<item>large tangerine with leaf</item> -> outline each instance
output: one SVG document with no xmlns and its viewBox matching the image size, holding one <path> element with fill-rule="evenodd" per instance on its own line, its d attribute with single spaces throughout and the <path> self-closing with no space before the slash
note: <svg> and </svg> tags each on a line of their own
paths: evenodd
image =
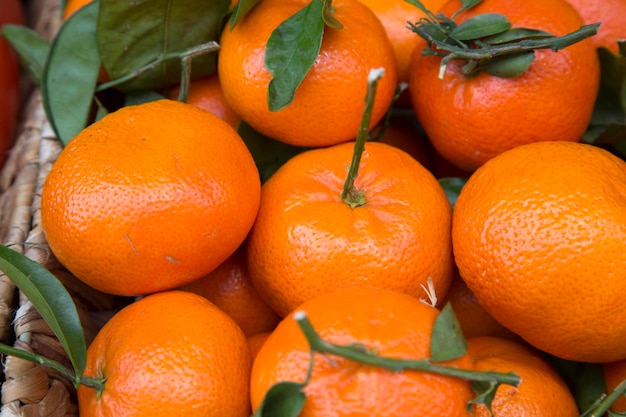
<svg viewBox="0 0 626 417">
<path fill-rule="evenodd" d="M 390 416 L 467 417 L 466 405 L 474 396 L 468 380 L 421 371 L 407 370 L 397 372 L 337 356 L 315 353 L 311 377 L 303 390 L 307 398 L 299 417 L 338 416 L 362 417 L 369 416 Z M 308 301 L 298 307 L 298 312 L 304 312 L 321 338 L 328 342 L 340 345 L 358 344 L 365 350 L 384 357 L 412 360 L 431 359 L 431 340 L 435 321 L 440 311 L 406 294 L 377 288 L 351 287 L 332 292 Z M 278 382 L 289 381 L 302 384 L 306 379 L 311 355 L 309 344 L 292 314 L 283 320 L 267 339 L 259 351 L 253 364 L 250 381 L 250 391 L 253 410 L 257 410 L 270 387 Z M 468 354 L 451 361 L 441 362 L 447 366 L 466 369 L 472 369 Z"/>
<path fill-rule="evenodd" d="M 255 287 L 270 306 L 283 317 L 307 300 L 339 288 L 351 286 L 371 286 L 400 291 L 426 300 L 429 277 L 437 296 L 444 297 L 454 275 L 450 234 L 451 226 L 451 206 L 441 186 L 432 174 L 408 154 L 392 146 L 376 142 L 367 142 L 351 192 L 342 196 L 355 146 L 354 141 L 330 147 L 310 150 L 295 156 L 277 170 L 262 187 L 260 210 L 247 241 L 249 272 Z"/>
<path fill-rule="evenodd" d="M 120 109 L 91 124 L 68 143 L 52 167 L 43 187 L 41 206 L 42 227 L 51 250 L 61 263 L 80 280 L 101 291 L 121 295 L 138 295 L 174 288 L 204 276 L 229 257 L 241 244 L 252 226 L 259 207 L 260 193 L 260 177 L 254 161 L 242 139 L 230 125 L 209 112 L 192 105 L 170 100 L 160 100 Z"/>
<path fill-rule="evenodd" d="M 548 141 L 523 145 L 503 153 L 489 161 L 474 173 L 462 189 L 454 208 L 452 232 L 454 255 L 460 274 L 485 310 L 502 324 L 539 349 L 565 359 L 583 362 L 608 362 L 626 358 L 626 313 L 623 296 L 626 290 L 626 163 L 606 150 L 591 145 L 561 141 Z"/>
<path fill-rule="evenodd" d="M 546 48 L 534 51 L 534 60 L 522 74 L 508 79 L 481 71 L 468 76 L 462 73 L 467 61 L 451 59 L 440 76 L 442 56 L 420 54 L 426 45 L 425 41 L 415 50 L 410 74 L 410 89 L 414 111 L 434 147 L 443 157 L 464 170 L 472 171 L 501 152 L 523 144 L 540 141 L 580 141 L 589 123 L 598 89 L 600 76 L 599 62 L 593 42 L 588 38 L 555 52 Z M 560 36 L 578 30 L 584 23 L 574 8 L 564 0 L 530 0 L 521 2 L 513 0 L 484 0 L 475 6 L 458 14 L 455 21 L 460 24 L 480 14 L 497 13 L 504 15 L 514 28 L 531 28 Z M 461 8 L 461 0 L 451 0 L 440 11 L 448 17 Z"/>
<path fill-rule="evenodd" d="M 77 391 L 80 416 L 85 417 L 187 416 L 192 417 L 246 417 L 250 415 L 249 384 L 251 357 L 246 337 L 237 324 L 220 309 L 201 296 L 183 291 L 166 291 L 142 298 L 121 310 L 105 324 L 88 348 L 84 375 L 102 380 L 102 386 L 82 384 Z"/>
<path fill-rule="evenodd" d="M 227 23 L 220 40 L 218 71 L 225 97 L 237 114 L 257 131 L 276 140 L 299 146 L 316 147 L 327 146 L 351 140 L 356 137 L 363 111 L 368 72 L 374 68 L 384 68 L 385 76 L 379 86 L 370 127 L 382 119 L 390 104 L 395 91 L 397 78 L 394 52 L 382 24 L 370 9 L 356 0 L 338 0 L 331 3 L 332 16 L 344 26 L 341 30 L 325 25 L 319 52 L 310 69 L 295 92 L 292 102 L 276 111 L 268 105 L 270 82 L 279 90 L 286 90 L 284 80 L 302 71 L 300 59 L 292 57 L 299 51 L 316 51 L 313 40 L 322 29 L 320 16 L 312 22 L 303 21 L 285 33 L 283 37 L 292 36 L 298 31 L 311 38 L 290 38 L 288 43 L 294 49 L 288 54 L 285 50 L 284 62 L 275 56 L 277 48 L 270 48 L 268 42 L 274 30 L 283 22 L 305 8 L 321 7 L 322 1 L 288 0 L 264 0 L 256 4 L 232 29 Z M 285 65 L 278 78 L 274 78 L 266 65 L 267 60 L 280 61 Z"/>
</svg>

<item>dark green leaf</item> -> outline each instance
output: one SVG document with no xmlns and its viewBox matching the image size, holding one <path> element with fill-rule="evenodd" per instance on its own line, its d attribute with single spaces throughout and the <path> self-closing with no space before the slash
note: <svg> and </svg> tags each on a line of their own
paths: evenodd
<svg viewBox="0 0 626 417">
<path fill-rule="evenodd" d="M 511 26 L 511 24 L 505 16 L 497 13 L 483 13 L 475 16 L 461 23 L 451 32 L 451 36 L 462 41 L 479 39 L 480 38 L 497 34 L 509 30 Z"/>
<path fill-rule="evenodd" d="M 260 406 L 255 413 L 253 417 L 297 417 L 300 413 L 304 405 L 306 398 L 302 384 L 291 382 L 279 382 L 271 387 L 266 394 Z"/>
<path fill-rule="evenodd" d="M 463 0 L 461 1 L 463 10 L 466 10 L 471 8 L 475 6 L 481 2 L 483 0 Z"/>
<path fill-rule="evenodd" d="M 161 94 L 154 91 L 137 91 L 128 94 L 127 93 L 125 97 L 124 106 L 136 105 L 148 102 L 159 100 L 166 98 Z"/>
<path fill-rule="evenodd" d="M 534 60 L 535 56 L 534 52 L 530 51 L 512 55 L 506 55 L 493 58 L 486 61 L 479 65 L 479 69 L 493 76 L 504 78 L 514 78 L 520 76 L 527 70 Z"/>
<path fill-rule="evenodd" d="M 545 31 L 523 28 L 512 28 L 504 32 L 481 39 L 482 43 L 493 45 L 503 44 L 511 42 L 515 42 L 527 39 L 540 39 L 554 37 L 554 35 Z"/>
<path fill-rule="evenodd" d="M 120 85 L 120 89 L 125 92 L 141 90 L 155 90 L 178 83 L 181 77 L 181 54 L 192 47 L 212 41 L 218 40 L 221 28 L 220 23 L 230 4 L 228 0 L 209 1 L 197 0 L 156 0 L 148 2 L 135 2 L 112 0 L 100 0 L 101 4 L 98 19 L 98 47 L 109 76 L 113 80 L 135 73 L 135 78 Z M 216 71 L 216 54 L 212 53 L 193 60 L 192 78 L 210 75 Z"/>
<path fill-rule="evenodd" d="M 90 3 L 78 10 L 64 23 L 52 42 L 43 74 L 42 89 L 43 104 L 48 118 L 58 138 L 65 145 L 87 125 L 92 106 L 93 96 L 101 66 L 96 39 L 96 25 L 98 10 L 98 1 Z"/>
<path fill-rule="evenodd" d="M 324 23 L 332 29 L 339 30 L 343 29 L 343 24 L 338 20 L 336 18 L 333 14 L 333 8 L 330 0 L 324 0 L 323 17 Z"/>
<path fill-rule="evenodd" d="M 609 410 L 608 412 L 608 416 L 611 417 L 626 417 L 626 412 L 617 412 Z"/>
<path fill-rule="evenodd" d="M 457 177 L 445 177 L 437 179 L 444 190 L 449 201 L 453 208 L 464 184 L 467 182 L 467 178 Z"/>
<path fill-rule="evenodd" d="M 463 356 L 467 351 L 467 342 L 463 334 L 459 323 L 453 310 L 452 306 L 449 302 L 442 310 L 438 316 L 435 322 L 432 334 L 431 343 L 431 360 L 438 362 L 442 362 L 452 360 Z"/>
<path fill-rule="evenodd" d="M 45 268 L 36 262 L 17 252 L 0 245 L 0 268 L 15 284 L 31 302 L 54 333 L 64 348 L 73 366 L 77 376 L 81 376 L 84 370 L 86 362 L 86 344 L 82 326 L 73 300 L 61 282 Z"/>
<path fill-rule="evenodd" d="M 602 396 L 607 392 L 601 367 L 599 364 L 594 364 L 571 361 L 555 357 L 551 355 L 545 355 L 546 358 L 559 373 L 569 387 L 580 410 L 587 410 Z"/>
<path fill-rule="evenodd" d="M 2 28 L 2 34 L 11 45 L 16 52 L 20 60 L 22 67 L 26 69 L 30 77 L 37 85 L 41 85 L 43 71 L 50 47 L 49 42 L 38 34 L 37 32 L 25 26 L 6 24 Z"/>
<path fill-rule="evenodd" d="M 278 111 L 291 103 L 297 89 L 313 65 L 320 51 L 324 30 L 323 10 L 324 4 L 322 0 L 314 0 L 298 12 L 280 24 L 272 33 L 267 43 L 265 58 L 265 64 L 273 78 L 269 85 L 268 98 L 269 110 Z"/>
<path fill-rule="evenodd" d="M 240 0 L 234 9 L 231 15 L 230 20 L 230 29 L 232 30 L 239 21 L 261 0 Z"/>
<path fill-rule="evenodd" d="M 476 395 L 477 396 L 468 403 L 467 408 L 468 412 L 471 412 L 472 404 L 482 404 L 486 406 L 490 414 L 493 415 L 492 407 L 492 403 L 495 397 L 497 389 L 499 385 L 495 380 L 493 381 L 472 381 L 471 385 Z"/>
<path fill-rule="evenodd" d="M 418 0 L 405 0 L 406 2 L 411 4 L 415 6 L 425 14 L 428 14 L 428 10 L 423 4 L 423 3 Z"/>
<path fill-rule="evenodd" d="M 266 182 L 276 170 L 292 157 L 307 149 L 283 143 L 269 138 L 256 131 L 242 120 L 238 126 L 237 131 L 243 139 L 251 153 L 259 170 L 261 181 Z"/>
</svg>

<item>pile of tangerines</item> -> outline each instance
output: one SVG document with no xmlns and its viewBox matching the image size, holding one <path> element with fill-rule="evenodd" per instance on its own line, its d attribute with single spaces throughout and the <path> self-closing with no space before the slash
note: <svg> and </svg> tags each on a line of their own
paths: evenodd
<svg viewBox="0 0 626 417">
<path fill-rule="evenodd" d="M 89 346 L 85 374 L 101 381 L 78 388 L 80 417 L 101 416 L 329 416 L 577 416 L 584 412 L 572 384 L 555 365 L 558 361 L 595 364 L 604 372 L 602 391 L 616 394 L 601 410 L 626 411 L 626 308 L 626 162 L 609 148 L 582 142 L 596 105 L 601 76 L 597 47 L 619 55 L 618 40 L 626 35 L 626 1 L 558 0 L 406 1 L 400 0 L 264 0 L 230 5 L 237 19 L 226 22 L 220 37 L 216 73 L 191 81 L 184 104 L 178 87 L 162 91 L 166 98 L 122 107 L 89 125 L 67 144 L 47 176 L 41 198 L 41 223 L 52 252 L 73 275 L 99 291 L 134 299 L 110 319 Z M 294 91 L 277 109 L 272 101 L 293 78 L 298 47 L 268 58 L 268 39 L 287 45 L 291 35 L 320 49 Z M 432 344 L 441 310 L 451 305 L 464 336 L 461 353 L 438 360 Z M 374 365 L 377 359 L 420 361 L 450 369 L 511 374 L 520 377 L 514 385 L 442 373 Z M 264 153 L 270 172 L 260 171 L 260 160 L 242 136 L 242 124 L 260 134 L 260 148 L 288 149 L 287 159 Z M 299 28 L 319 14 L 323 34 L 316 45 L 316 27 L 294 32 L 276 30 L 288 19 Z M 304 318 L 320 336 L 315 347 L 303 329 Z M 571 39 L 582 27 L 595 29 L 592 35 Z M 441 186 L 454 177 L 460 193 Z M 69 1 L 66 17 L 79 6 Z M 523 42 L 535 48 L 519 50 Z"/>
</svg>

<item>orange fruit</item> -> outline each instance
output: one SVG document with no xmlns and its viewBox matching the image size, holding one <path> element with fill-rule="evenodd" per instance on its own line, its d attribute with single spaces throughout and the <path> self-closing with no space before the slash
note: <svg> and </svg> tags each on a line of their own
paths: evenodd
<svg viewBox="0 0 626 417">
<path fill-rule="evenodd" d="M 398 79 L 399 82 L 409 82 L 410 66 L 411 54 L 418 44 L 420 38 L 412 30 L 408 28 L 407 22 L 415 23 L 424 17 L 424 13 L 415 6 L 404 0 L 358 0 L 373 11 L 382 23 L 393 48 L 396 62 Z M 421 2 L 427 9 L 435 12 L 439 10 L 447 0 L 426 0 Z"/>
<path fill-rule="evenodd" d="M 85 375 L 105 378 L 104 389 L 98 394 L 96 389 L 81 385 L 77 391 L 80 417 L 171 416 L 175 415 L 213 417 L 249 417 L 249 381 L 251 362 L 249 349 L 244 335 L 234 321 L 207 300 L 195 294 L 181 291 L 167 291 L 140 299 L 121 310 L 105 324 L 88 348 Z"/>
<path fill-rule="evenodd" d="M 592 24 L 601 22 L 598 32 L 591 39 L 596 47 L 603 47 L 607 48 L 617 55 L 619 52 L 617 40 L 626 40 L 626 1 L 622 0 L 607 0 L 600 2 L 593 0 L 567 0 L 578 12 L 581 16 L 585 24 Z"/>
<path fill-rule="evenodd" d="M 539 141 L 580 141 L 590 121 L 599 85 L 600 69 L 595 47 L 589 38 L 557 52 L 549 50 L 536 50 L 534 61 L 522 75 L 514 78 L 501 78 L 482 72 L 473 77 L 465 77 L 461 71 L 464 61 L 452 60 L 447 66 L 442 78 L 438 76 L 442 57 L 420 54 L 422 48 L 417 47 L 412 62 L 410 81 L 413 108 L 430 141 L 443 157 L 462 169 L 470 172 L 505 150 L 524 144 Z M 564 0 L 532 0 L 521 2 L 513 0 L 485 0 L 476 6 L 458 15 L 457 22 L 462 22 L 475 15 L 490 12 L 505 14 L 514 27 L 524 27 L 547 31 L 558 36 L 579 29 L 584 23 L 576 11 Z M 461 0 L 451 0 L 440 10 L 448 17 L 461 7 Z"/>
<path fill-rule="evenodd" d="M 398 115 L 392 115 L 389 123 L 382 135 L 378 140 L 382 143 L 385 143 L 396 147 L 406 152 L 427 168 L 430 169 L 430 148 L 427 139 L 418 127 L 414 118 L 411 118 Z M 379 131 L 375 128 L 373 134 Z"/>
<path fill-rule="evenodd" d="M 306 400 L 300 417 L 321 416 L 435 416 L 439 417 L 466 416 L 466 404 L 473 396 L 469 381 L 418 371 L 396 372 L 331 355 L 316 354 L 311 379 L 304 389 Z M 381 356 L 405 359 L 425 359 L 430 357 L 430 342 L 433 325 L 440 311 L 410 296 L 392 291 L 363 287 L 351 287 L 329 293 L 308 301 L 299 307 L 298 311 L 304 311 L 321 337 L 328 342 L 343 345 L 357 343 Z M 266 341 L 253 364 L 251 376 L 251 396 L 253 411 L 258 408 L 265 394 L 273 384 L 282 381 L 304 382 L 309 365 L 310 348 L 297 322 L 291 316 L 284 319 Z M 445 365 L 466 368 L 472 367 L 466 355 Z"/>
<path fill-rule="evenodd" d="M 432 174 L 408 154 L 392 146 L 376 142 L 366 142 L 355 187 L 364 192 L 365 204 L 352 208 L 342 200 L 341 196 L 355 144 L 351 142 L 330 147 L 310 150 L 295 156 L 275 172 L 263 186 L 259 213 L 247 240 L 249 272 L 255 287 L 270 306 L 283 317 L 306 300 L 342 287 L 364 285 L 400 291 L 421 298 L 427 298 L 423 287 L 431 277 L 437 295 L 443 297 L 452 279 L 453 265 L 450 243 L 450 229 L 451 207 L 442 188 Z"/>
<path fill-rule="evenodd" d="M 0 86 L 0 107 L 2 110 L 0 113 L 0 167 L 2 167 L 15 140 L 20 106 L 20 69 L 17 56 L 7 40 L 0 36 Z M 25 19 L 21 3 L 17 0 L 0 0 L 0 31 L 5 24 L 19 24 L 23 25 Z"/>
<path fill-rule="evenodd" d="M 626 291 L 626 211 L 623 206 L 626 195 L 626 162 L 599 147 L 573 142 L 537 142 L 506 151 L 485 164 L 472 175 L 461 191 L 454 209 L 452 232 L 455 259 L 461 275 L 480 303 L 495 319 L 536 347 L 558 357 L 581 362 L 608 362 L 626 358 L 626 315 L 622 296 Z"/>
<path fill-rule="evenodd" d="M 123 107 L 89 126 L 70 141 L 52 167 L 43 187 L 41 206 L 42 227 L 51 249 L 61 263 L 78 278 L 91 286 L 104 292 L 121 295 L 138 295 L 174 288 L 204 276 L 229 257 L 242 243 L 254 221 L 260 201 L 260 178 L 252 157 L 245 144 L 233 128 L 213 114 L 192 105 L 170 100 L 160 100 L 138 105 Z"/>
<path fill-rule="evenodd" d="M 260 350 L 266 341 L 270 337 L 271 332 L 264 332 L 262 333 L 258 333 L 247 337 L 248 345 L 250 350 L 252 361 L 254 361 Z"/>
<path fill-rule="evenodd" d="M 218 64 L 218 71 L 225 97 L 237 114 L 258 132 L 277 140 L 298 146 L 313 147 L 327 146 L 348 141 L 357 136 L 364 108 L 368 73 L 375 68 L 384 68 L 385 76 L 379 81 L 370 126 L 374 126 L 382 119 L 392 100 L 397 82 L 395 62 L 392 48 L 384 28 L 372 11 L 356 0 L 337 0 L 332 3 L 333 16 L 343 24 L 343 29 L 337 30 L 326 26 L 319 55 L 312 67 L 296 91 L 293 102 L 279 111 L 270 111 L 268 105 L 268 87 L 272 77 L 264 62 L 267 41 L 276 27 L 308 4 L 307 0 L 264 0 L 256 5 L 232 30 L 228 24 L 221 37 Z"/>
<path fill-rule="evenodd" d="M 179 288 L 196 293 L 206 298 L 228 314 L 241 328 L 247 336 L 270 331 L 274 329 L 280 320 L 279 316 L 264 302 L 252 284 L 248 271 L 246 260 L 245 247 L 243 246 L 210 273 L 201 278 Z"/>
<path fill-rule="evenodd" d="M 225 99 L 217 73 L 210 76 L 193 80 L 190 83 L 186 102 L 208 111 L 214 114 L 230 124 L 232 127 L 236 128 L 241 119 L 233 110 Z M 170 99 L 177 99 L 180 91 L 180 87 L 176 87 L 167 93 Z"/>
<path fill-rule="evenodd" d="M 519 387 L 507 385 L 500 385 L 497 390 L 492 405 L 493 415 L 499 417 L 546 417 L 578 417 L 579 413 L 574 397 L 565 382 L 555 369 L 535 350 L 520 342 L 494 337 L 485 337 L 468 338 L 468 352 L 471 357 L 475 371 L 494 371 L 504 373 L 513 372 L 522 378 Z M 492 417 L 485 405 L 472 405 L 472 417 Z"/>
<path fill-rule="evenodd" d="M 608 393 L 612 391 L 626 379 L 626 360 L 622 360 L 618 361 L 610 362 L 601 365 L 606 387 Z M 626 397 L 622 395 L 611 405 L 611 410 L 617 412 L 626 412 Z"/>
<path fill-rule="evenodd" d="M 501 324 L 488 313 L 484 309 L 479 303 L 476 297 L 468 287 L 460 276 L 457 271 L 448 291 L 440 304 L 444 306 L 450 303 L 458 320 L 465 337 L 470 338 L 480 336 L 494 336 L 498 337 L 518 339 L 519 337 Z"/>
</svg>

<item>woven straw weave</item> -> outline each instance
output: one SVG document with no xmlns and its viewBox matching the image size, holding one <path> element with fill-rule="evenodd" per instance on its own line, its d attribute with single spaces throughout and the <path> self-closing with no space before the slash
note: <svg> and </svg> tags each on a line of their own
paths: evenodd
<svg viewBox="0 0 626 417">
<path fill-rule="evenodd" d="M 73 297 L 83 324 L 88 344 L 118 305 L 120 301 L 115 297 L 97 292 L 78 281 L 62 267 L 50 252 L 40 225 L 40 203 L 41 189 L 46 176 L 62 148 L 46 118 L 39 89 L 25 88 L 17 140 L 0 174 L 0 235 L 1 243 L 23 254 L 43 265 L 61 280 Z M 3 373 L 1 377 L 1 402 L 0 417 L 23 416 L 27 417 L 78 416 L 75 389 L 63 378 L 48 369 L 14 357 L 5 357 L 3 363 Z M 71 366 L 61 345 L 29 301 L 4 274 L 0 274 L 0 342 L 38 353 Z M 29 25 L 46 38 L 51 39 L 59 28 L 61 21 L 61 13 L 58 0 L 33 0 L 28 3 L 27 14 Z"/>
</svg>

